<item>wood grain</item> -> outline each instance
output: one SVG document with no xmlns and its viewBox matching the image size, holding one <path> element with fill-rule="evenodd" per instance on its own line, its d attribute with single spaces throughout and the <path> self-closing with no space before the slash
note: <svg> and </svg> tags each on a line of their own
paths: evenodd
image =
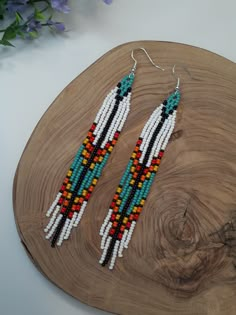
<svg viewBox="0 0 236 315">
<path fill-rule="evenodd" d="M 118 314 L 177 315 L 232 315 L 236 313 L 236 272 L 234 265 L 236 238 L 235 226 L 236 192 L 236 64 L 208 51 L 182 44 L 152 41 L 128 43 L 115 48 L 103 56 L 66 87 L 49 108 L 37 125 L 21 157 L 15 176 L 13 195 L 15 218 L 21 240 L 33 262 L 44 275 L 63 290 L 86 304 Z M 49 242 L 45 240 L 43 229 L 47 221 L 45 213 L 57 191 L 76 152 L 87 132 L 106 94 L 131 68 L 133 64 L 129 54 L 135 47 L 145 47 L 154 60 L 166 68 L 165 72 L 159 71 L 150 64 L 142 52 L 136 52 L 138 66 L 134 84 L 131 111 L 124 129 L 90 201 L 79 228 L 73 231 L 70 241 L 65 242 L 61 248 L 52 249 Z M 141 130 L 154 108 L 162 102 L 175 86 L 175 80 L 171 74 L 172 64 L 177 64 L 176 70 L 181 78 L 182 98 L 176 127 L 133 236 L 130 247 L 118 261 L 113 272 L 99 265 L 100 249 L 99 229 L 107 212 L 109 204 Z"/>
</svg>

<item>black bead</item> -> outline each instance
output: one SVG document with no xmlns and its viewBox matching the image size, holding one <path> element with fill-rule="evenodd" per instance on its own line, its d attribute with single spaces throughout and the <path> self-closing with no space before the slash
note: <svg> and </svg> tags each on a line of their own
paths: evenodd
<svg viewBox="0 0 236 315">
<path fill-rule="evenodd" d="M 167 100 L 164 100 L 163 103 L 163 105 L 167 105 Z"/>
</svg>

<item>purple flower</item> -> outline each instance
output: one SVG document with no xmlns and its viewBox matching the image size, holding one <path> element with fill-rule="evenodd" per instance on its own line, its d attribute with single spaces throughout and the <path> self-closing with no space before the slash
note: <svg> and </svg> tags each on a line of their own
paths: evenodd
<svg viewBox="0 0 236 315">
<path fill-rule="evenodd" d="M 66 4 L 68 4 L 68 0 L 51 0 L 51 4 L 52 8 L 56 10 L 64 13 L 68 13 L 70 10 L 69 6 Z"/>
<path fill-rule="evenodd" d="M 37 31 L 36 32 L 42 28 L 41 22 L 37 21 L 34 19 L 32 19 L 32 21 L 31 19 L 27 25 L 26 30 L 27 33 L 33 32 Z"/>
<path fill-rule="evenodd" d="M 112 0 L 103 0 L 104 2 L 104 3 L 108 4 L 108 5 L 112 3 Z"/>
<path fill-rule="evenodd" d="M 55 30 L 59 32 L 61 32 L 65 31 L 65 26 L 64 24 L 60 22 L 56 22 L 51 20 L 48 20 L 47 23 L 48 26 L 50 26 L 54 27 Z"/>
<path fill-rule="evenodd" d="M 8 0 L 6 5 L 6 9 L 10 12 L 16 13 L 14 12 L 18 11 L 20 12 L 22 11 L 26 8 L 28 0 Z"/>
</svg>

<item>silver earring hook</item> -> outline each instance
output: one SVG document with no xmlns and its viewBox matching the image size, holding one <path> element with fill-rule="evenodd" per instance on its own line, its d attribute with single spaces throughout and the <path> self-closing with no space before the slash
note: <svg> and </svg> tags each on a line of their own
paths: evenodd
<svg viewBox="0 0 236 315">
<path fill-rule="evenodd" d="M 178 90 L 179 90 L 180 82 L 180 78 L 176 76 L 175 69 L 176 65 L 174 65 L 172 69 L 172 73 L 174 77 L 177 81 L 177 83 L 175 89 Z"/>
<path fill-rule="evenodd" d="M 134 56 L 134 51 L 138 50 L 142 50 L 144 52 L 151 63 L 152 65 L 161 70 L 164 71 L 165 69 L 161 67 L 154 63 L 150 56 L 147 52 L 145 48 L 141 47 L 137 48 L 133 50 L 132 49 L 131 56 L 132 60 L 133 58 L 134 64 L 134 65 L 131 71 L 133 73 L 135 72 L 137 65 L 137 61 Z"/>
</svg>

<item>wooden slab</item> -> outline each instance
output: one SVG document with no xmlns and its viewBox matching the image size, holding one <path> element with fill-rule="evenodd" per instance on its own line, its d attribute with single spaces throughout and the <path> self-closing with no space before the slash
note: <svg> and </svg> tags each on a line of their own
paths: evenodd
<svg viewBox="0 0 236 315">
<path fill-rule="evenodd" d="M 129 43 L 115 48 L 103 56 L 66 87 L 49 108 L 36 127 L 21 157 L 15 177 L 13 196 L 16 222 L 21 240 L 33 262 L 44 275 L 63 290 L 86 304 L 118 314 L 166 315 L 172 314 L 187 315 L 227 315 L 236 313 L 236 271 L 234 267 L 234 248 L 236 236 L 234 221 L 236 206 L 236 65 L 220 56 L 198 48 L 175 43 L 147 41 Z M 133 88 L 132 109 L 124 129 L 90 201 L 79 228 L 73 231 L 71 239 L 60 248 L 52 249 L 49 242 L 45 240 L 43 229 L 47 222 L 45 213 L 58 190 L 77 150 L 85 136 L 105 96 L 132 67 L 133 63 L 130 57 L 131 50 L 138 47 L 145 47 L 155 61 L 162 65 L 167 71 L 162 72 L 153 67 L 142 52 L 135 53 L 139 63 Z M 109 204 L 141 130 L 154 108 L 162 102 L 175 87 L 175 80 L 171 73 L 172 64 L 177 64 L 176 70 L 181 78 L 182 99 L 175 130 L 135 231 L 129 249 L 125 251 L 124 258 L 119 259 L 113 272 L 99 265 L 100 245 L 99 229 L 107 212 Z"/>
</svg>

